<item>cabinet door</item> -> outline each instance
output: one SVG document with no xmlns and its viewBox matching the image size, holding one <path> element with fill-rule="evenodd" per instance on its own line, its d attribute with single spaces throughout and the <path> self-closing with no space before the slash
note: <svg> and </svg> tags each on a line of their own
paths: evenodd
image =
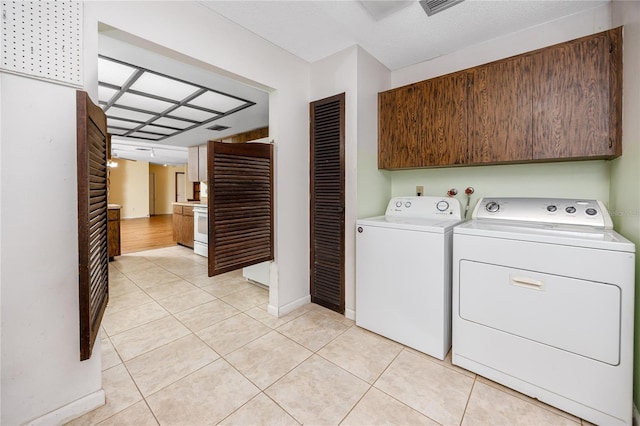
<svg viewBox="0 0 640 426">
<path fill-rule="evenodd" d="M 534 139 L 533 154 L 534 159 L 611 158 L 621 154 L 619 136 L 620 99 L 619 101 L 621 62 L 621 29 L 616 29 L 551 47 L 543 50 L 533 56 L 533 135 Z"/>
<path fill-rule="evenodd" d="M 108 226 L 107 231 L 108 251 L 108 255 L 110 259 L 116 256 L 121 256 L 120 224 L 120 209 L 108 209 Z"/>
<path fill-rule="evenodd" d="M 421 87 L 415 84 L 397 89 L 379 93 L 378 100 L 379 117 L 378 122 L 378 168 L 383 169 L 394 169 L 416 167 L 420 164 L 421 155 L 418 134 L 419 125 L 417 120 L 417 95 Z"/>
<path fill-rule="evenodd" d="M 199 146 L 193 146 L 188 148 L 188 163 L 187 172 L 188 180 L 192 182 L 200 182 L 199 173 Z"/>
<path fill-rule="evenodd" d="M 420 161 L 413 166 L 439 166 L 461 164 L 467 163 L 468 133 L 467 119 L 468 107 L 467 98 L 468 72 L 460 72 L 428 80 L 419 84 L 420 90 L 417 97 L 419 109 L 418 119 L 420 123 L 419 133 L 420 149 Z"/>
<path fill-rule="evenodd" d="M 473 79 L 470 100 L 471 106 L 469 137 L 470 163 L 481 164 L 530 160 L 532 156 L 532 95 L 531 56 L 525 56 L 497 62 L 474 68 L 472 72 Z"/>
<path fill-rule="evenodd" d="M 199 182 L 207 182 L 207 145 L 203 144 L 198 146 L 198 166 Z"/>
</svg>

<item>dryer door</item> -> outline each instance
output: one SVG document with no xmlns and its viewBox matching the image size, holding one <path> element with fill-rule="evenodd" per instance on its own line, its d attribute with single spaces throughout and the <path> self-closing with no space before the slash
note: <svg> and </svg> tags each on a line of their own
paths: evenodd
<svg viewBox="0 0 640 426">
<path fill-rule="evenodd" d="M 620 308 L 621 292 L 619 287 L 608 284 L 556 275 L 467 260 L 461 260 L 460 265 L 460 290 L 459 295 L 460 315 L 463 319 L 612 365 L 617 365 L 620 361 Z"/>
</svg>

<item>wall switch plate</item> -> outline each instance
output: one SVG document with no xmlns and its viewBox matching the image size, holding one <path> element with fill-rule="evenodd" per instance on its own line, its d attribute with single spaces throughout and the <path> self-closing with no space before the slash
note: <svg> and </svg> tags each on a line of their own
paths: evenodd
<svg viewBox="0 0 640 426">
<path fill-rule="evenodd" d="M 416 186 L 416 195 L 419 196 L 423 196 L 424 194 L 424 187 L 422 186 Z"/>
</svg>

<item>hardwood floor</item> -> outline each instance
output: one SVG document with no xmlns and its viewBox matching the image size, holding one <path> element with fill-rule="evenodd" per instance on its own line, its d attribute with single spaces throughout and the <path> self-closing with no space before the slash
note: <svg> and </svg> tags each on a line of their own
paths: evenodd
<svg viewBox="0 0 640 426">
<path fill-rule="evenodd" d="M 121 253 L 125 254 L 175 245 L 177 243 L 173 240 L 172 221 L 172 214 L 166 215 L 158 215 L 147 218 L 127 219 L 121 220 Z"/>
</svg>

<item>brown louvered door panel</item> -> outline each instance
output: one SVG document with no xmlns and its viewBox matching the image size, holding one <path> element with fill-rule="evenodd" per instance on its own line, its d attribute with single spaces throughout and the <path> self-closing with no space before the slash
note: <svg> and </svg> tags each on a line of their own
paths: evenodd
<svg viewBox="0 0 640 426">
<path fill-rule="evenodd" d="M 79 263 L 79 308 L 80 330 L 80 360 L 90 359 L 92 350 L 108 300 L 109 292 L 108 279 L 107 206 L 107 132 L 106 117 L 102 109 L 92 103 L 87 93 L 82 91 L 77 91 L 77 164 Z"/>
<path fill-rule="evenodd" d="M 254 143 L 236 144 L 209 141 L 208 147 L 208 181 L 209 189 L 208 218 L 209 222 L 208 259 L 208 267 L 209 277 L 273 259 L 273 204 L 272 199 L 273 173 L 272 160 L 274 147 L 270 144 Z"/>
<path fill-rule="evenodd" d="M 341 313 L 345 311 L 344 290 L 344 229 L 345 219 L 344 208 L 345 200 L 344 155 L 345 93 L 311 103 L 310 108 L 310 160 L 311 166 L 310 187 L 311 257 L 310 261 L 311 301 Z"/>
</svg>

